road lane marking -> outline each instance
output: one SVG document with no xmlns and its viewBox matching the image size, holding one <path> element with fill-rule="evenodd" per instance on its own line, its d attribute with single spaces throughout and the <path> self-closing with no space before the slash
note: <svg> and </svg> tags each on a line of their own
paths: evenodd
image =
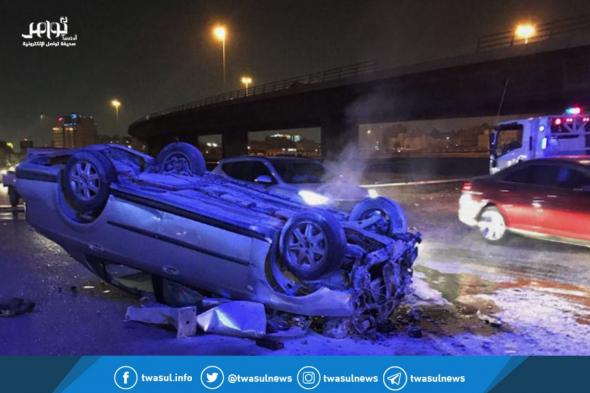
<svg viewBox="0 0 590 393">
<path fill-rule="evenodd" d="M 366 188 L 375 188 L 396 187 L 405 186 L 422 185 L 441 184 L 450 183 L 454 183 L 466 181 L 467 179 L 462 178 L 458 179 L 454 179 L 432 180 L 428 180 L 408 182 L 385 183 L 371 184 L 366 184 L 360 186 Z"/>
</svg>

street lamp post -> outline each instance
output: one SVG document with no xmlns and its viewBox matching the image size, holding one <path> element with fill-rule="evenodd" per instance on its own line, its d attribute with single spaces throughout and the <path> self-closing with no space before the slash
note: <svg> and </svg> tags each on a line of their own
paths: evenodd
<svg viewBox="0 0 590 393">
<path fill-rule="evenodd" d="M 529 40 L 530 39 L 536 35 L 536 26 L 531 23 L 523 23 L 516 26 L 514 34 L 516 38 L 524 41 L 524 44 L 528 44 Z"/>
<path fill-rule="evenodd" d="M 111 99 L 111 107 L 112 105 L 115 109 L 116 119 L 118 125 L 119 113 L 119 107 L 121 106 L 121 102 L 117 99 L 113 99 L 112 101 Z"/>
<path fill-rule="evenodd" d="M 226 50 L 225 46 L 227 34 L 227 30 L 225 26 L 221 25 L 218 25 L 213 28 L 213 34 L 216 39 L 221 42 L 222 46 L 222 62 L 223 82 L 223 86 L 224 92 L 226 89 Z"/>
<path fill-rule="evenodd" d="M 246 91 L 246 95 L 247 97 L 249 93 L 248 88 L 249 90 L 249 85 L 251 84 L 253 80 L 252 77 L 248 76 L 244 76 L 242 77 L 241 78 L 241 82 L 245 87 Z"/>
</svg>

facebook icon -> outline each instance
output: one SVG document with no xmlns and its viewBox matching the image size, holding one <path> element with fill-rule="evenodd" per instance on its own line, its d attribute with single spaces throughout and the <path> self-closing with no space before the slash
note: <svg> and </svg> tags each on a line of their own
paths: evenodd
<svg viewBox="0 0 590 393">
<path fill-rule="evenodd" d="M 119 389 L 126 390 L 132 389 L 137 384 L 138 380 L 138 376 L 137 371 L 133 368 L 129 366 L 122 366 L 117 369 L 114 374 L 114 383 Z"/>
</svg>

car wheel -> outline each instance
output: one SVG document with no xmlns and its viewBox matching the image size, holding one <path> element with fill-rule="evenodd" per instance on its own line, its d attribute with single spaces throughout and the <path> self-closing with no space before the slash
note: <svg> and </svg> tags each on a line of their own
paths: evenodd
<svg viewBox="0 0 590 393">
<path fill-rule="evenodd" d="M 20 201 L 20 196 L 14 187 L 15 186 L 8 186 L 8 194 L 10 206 L 13 208 L 17 207 Z"/>
<path fill-rule="evenodd" d="M 504 239 L 507 231 L 506 228 L 506 222 L 501 212 L 496 207 L 486 207 L 480 215 L 478 222 L 478 228 L 484 239 L 490 242 L 498 242 Z"/>
<path fill-rule="evenodd" d="M 337 269 L 341 266 L 346 249 L 346 238 L 341 225 L 333 216 L 326 212 L 316 211 L 318 212 L 306 212 L 295 215 L 288 220 L 280 236 L 279 247 L 281 259 L 291 273 L 303 280 L 312 280 L 318 278 L 327 272 Z"/>
<path fill-rule="evenodd" d="M 387 198 L 381 197 L 366 199 L 358 203 L 352 210 L 349 216 L 349 221 L 365 221 L 370 219 L 372 223 L 365 229 L 373 230 L 377 233 L 384 235 L 402 234 L 407 232 L 407 223 L 405 213 L 399 204 Z"/>
<path fill-rule="evenodd" d="M 79 214 L 85 215 L 90 214 L 96 215 L 102 211 L 108 199 L 110 192 L 110 185 L 116 178 L 116 172 L 114 166 L 111 161 L 98 151 L 83 151 L 75 152 L 71 157 L 62 171 L 62 188 L 65 199 L 72 208 Z"/>
<path fill-rule="evenodd" d="M 200 151 L 194 146 L 188 143 L 182 142 L 170 143 L 156 156 L 156 163 L 159 165 L 161 173 L 169 173 L 190 176 L 196 175 L 201 177 L 206 171 L 206 163 Z"/>
</svg>

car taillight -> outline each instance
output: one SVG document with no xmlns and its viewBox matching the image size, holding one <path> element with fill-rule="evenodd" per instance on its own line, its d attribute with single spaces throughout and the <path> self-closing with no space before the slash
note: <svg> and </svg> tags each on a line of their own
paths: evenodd
<svg viewBox="0 0 590 393">
<path fill-rule="evenodd" d="M 473 185 L 473 183 L 469 181 L 465 182 L 464 181 L 461 191 L 463 192 L 467 192 L 472 191 Z"/>
</svg>

